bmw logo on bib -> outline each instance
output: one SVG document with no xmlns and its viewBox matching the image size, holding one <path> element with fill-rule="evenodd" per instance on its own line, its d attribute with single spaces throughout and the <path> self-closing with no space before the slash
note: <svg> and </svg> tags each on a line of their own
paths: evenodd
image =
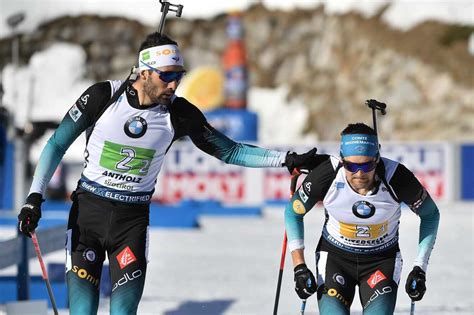
<svg viewBox="0 0 474 315">
<path fill-rule="evenodd" d="M 132 138 L 139 138 L 143 136 L 146 132 L 147 128 L 147 124 L 146 120 L 139 116 L 135 116 L 127 120 L 127 121 L 124 126 L 124 131 L 126 135 Z"/>
<path fill-rule="evenodd" d="M 353 204 L 352 208 L 353 214 L 357 217 L 366 219 L 374 215 L 375 211 L 375 206 L 370 203 L 366 201 L 357 201 L 357 202 Z"/>
</svg>

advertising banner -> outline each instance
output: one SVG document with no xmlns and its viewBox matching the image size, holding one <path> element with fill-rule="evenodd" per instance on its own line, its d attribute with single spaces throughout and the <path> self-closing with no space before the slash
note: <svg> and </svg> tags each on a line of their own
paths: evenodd
<svg viewBox="0 0 474 315">
<path fill-rule="evenodd" d="M 280 203 L 288 201 L 290 177 L 286 168 L 276 168 L 254 169 L 226 164 L 206 154 L 198 149 L 191 142 L 181 142 L 173 145 L 166 157 L 156 188 L 154 198 L 166 203 L 175 203 L 184 199 L 205 200 L 214 200 L 229 204 L 244 204 L 255 205 L 265 203 Z M 436 200 L 454 199 L 454 186 L 451 179 L 454 173 L 452 160 L 453 156 L 453 148 L 445 143 L 389 143 L 383 144 L 381 151 L 383 156 L 400 162 L 410 169 Z M 338 155 L 339 143 L 317 143 L 318 154 L 327 154 Z M 296 146 L 294 147 L 273 147 L 272 149 L 287 151 L 305 152 L 311 148 L 307 146 Z M 263 147 L 269 147 L 262 144 L 257 144 Z"/>
</svg>

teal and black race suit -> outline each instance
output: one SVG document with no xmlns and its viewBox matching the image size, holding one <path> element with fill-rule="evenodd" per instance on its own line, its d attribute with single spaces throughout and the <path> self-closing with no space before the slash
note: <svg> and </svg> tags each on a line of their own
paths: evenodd
<svg viewBox="0 0 474 315">
<path fill-rule="evenodd" d="M 73 194 L 73 202 L 69 216 L 66 247 L 67 254 L 66 265 L 70 314 L 97 314 L 99 299 L 99 288 L 103 262 L 108 254 L 112 291 L 110 302 L 110 313 L 115 315 L 136 314 L 144 286 L 147 266 L 149 209 L 149 204 L 164 157 L 174 141 L 187 135 L 199 149 L 227 163 L 251 167 L 282 167 L 287 152 L 279 152 L 234 142 L 208 124 L 202 112 L 184 98 L 173 97 L 170 105 L 166 106 L 158 104 L 146 107 L 140 106 L 136 91 L 130 82 L 117 99 L 123 86 L 121 81 L 110 81 L 96 84 L 87 89 L 70 109 L 48 142 L 41 155 L 30 191 L 43 194 L 47 184 L 67 149 L 82 132 L 86 131 L 87 141 L 85 152 L 85 164 L 77 189 Z"/>
<path fill-rule="evenodd" d="M 195 145 L 205 152 L 227 163 L 250 167 L 279 167 L 283 165 L 286 153 L 264 149 L 250 145 L 235 142 L 212 127 L 199 109 L 182 97 L 173 97 L 172 103 L 168 106 L 158 104 L 146 107 L 140 106 L 135 90 L 130 84 L 117 101 L 106 107 L 108 101 L 123 82 L 110 81 L 96 84 L 87 89 L 72 107 L 48 142 L 41 155 L 34 177 L 30 193 L 36 192 L 42 194 L 53 173 L 67 149 L 80 134 L 87 129 L 87 146 L 85 152 L 85 166 L 79 184 L 80 188 L 105 198 L 128 203 L 149 203 L 166 153 L 174 141 L 188 135 Z"/>
<path fill-rule="evenodd" d="M 411 171 L 402 164 L 381 156 L 375 172 L 375 187 L 366 195 L 359 194 L 350 186 L 340 159 L 326 154 L 326 159 L 310 172 L 287 205 L 285 211 L 285 221 L 290 251 L 304 248 L 304 216 L 320 201 L 324 208 L 325 220 L 316 254 L 319 310 L 321 314 L 349 314 L 349 309 L 354 297 L 355 285 L 359 286 L 359 293 L 365 314 L 375 315 L 392 314 L 395 307 L 396 297 L 402 266 L 402 261 L 398 245 L 399 222 L 401 215 L 401 202 L 407 205 L 421 218 L 420 231 L 414 231 L 414 235 L 419 237 L 418 254 L 414 264 L 425 270 L 436 238 L 439 221 L 439 211 L 431 197 Z"/>
</svg>

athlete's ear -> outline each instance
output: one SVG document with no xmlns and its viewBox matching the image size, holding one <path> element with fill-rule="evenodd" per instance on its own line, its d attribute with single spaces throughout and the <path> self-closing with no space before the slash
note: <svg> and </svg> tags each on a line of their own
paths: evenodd
<svg viewBox="0 0 474 315">
<path fill-rule="evenodd" d="M 146 73 L 150 74 L 149 73 L 147 70 L 143 70 L 141 71 L 140 72 L 140 78 L 143 80 L 147 80 L 147 77 Z"/>
</svg>

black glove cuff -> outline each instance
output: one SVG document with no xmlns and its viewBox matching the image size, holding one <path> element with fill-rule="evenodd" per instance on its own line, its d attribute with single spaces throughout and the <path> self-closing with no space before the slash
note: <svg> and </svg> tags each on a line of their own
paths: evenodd
<svg viewBox="0 0 474 315">
<path fill-rule="evenodd" d="M 303 264 L 300 264 L 294 267 L 294 272 L 296 273 L 300 271 L 304 271 L 308 269 L 306 264 L 305 263 L 301 263 Z"/>
<path fill-rule="evenodd" d="M 418 266 L 414 266 L 413 271 L 414 271 L 423 276 L 424 277 L 425 277 L 425 273 L 422 268 Z"/>
<path fill-rule="evenodd" d="M 42 203 L 44 200 L 42 197 L 42 195 L 38 193 L 31 193 L 26 199 L 26 203 L 28 203 L 40 207 Z"/>
<path fill-rule="evenodd" d="M 287 152 L 285 156 L 285 160 L 282 165 L 283 166 L 289 167 L 288 166 L 288 164 L 290 164 L 288 160 L 288 158 L 291 154 L 295 154 L 294 152 L 288 151 Z"/>
</svg>

